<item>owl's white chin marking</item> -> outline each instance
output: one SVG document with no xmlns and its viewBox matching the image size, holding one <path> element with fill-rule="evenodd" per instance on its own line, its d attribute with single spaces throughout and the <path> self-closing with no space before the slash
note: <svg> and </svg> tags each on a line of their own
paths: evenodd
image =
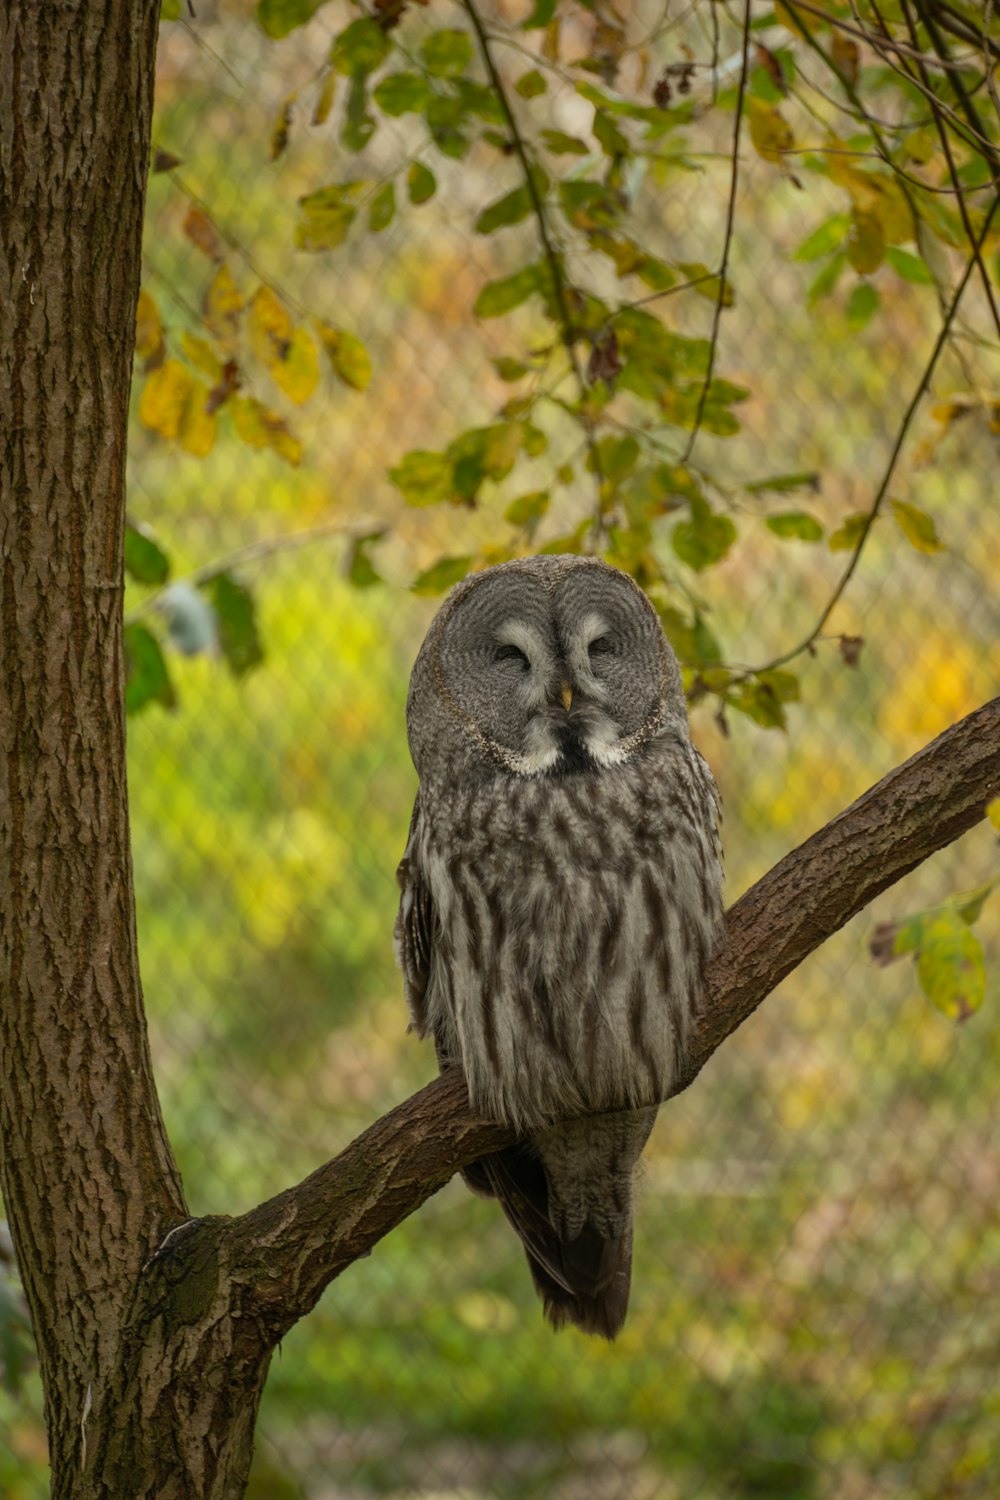
<svg viewBox="0 0 1000 1500">
<path fill-rule="evenodd" d="M 620 739 L 618 725 L 605 715 L 601 715 L 593 726 L 583 735 L 583 741 L 592 759 L 599 765 L 606 768 L 621 764 L 628 756 L 628 747 Z"/>
<path fill-rule="evenodd" d="M 620 765 L 627 759 L 633 746 L 631 741 L 621 739 L 619 725 L 601 711 L 590 707 L 576 716 L 571 726 L 548 715 L 539 715 L 530 724 L 525 753 L 510 757 L 508 766 L 519 775 L 531 777 L 567 769 L 585 769 L 586 762 L 603 769 Z"/>
</svg>

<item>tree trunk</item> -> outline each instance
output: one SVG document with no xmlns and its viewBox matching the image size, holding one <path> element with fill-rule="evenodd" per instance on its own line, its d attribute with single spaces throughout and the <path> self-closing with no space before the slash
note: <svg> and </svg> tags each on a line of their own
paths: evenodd
<svg viewBox="0 0 1000 1500">
<path fill-rule="evenodd" d="M 259 1337 L 236 1412 L 211 1396 L 205 1343 L 192 1371 L 191 1298 L 160 1298 L 155 1319 L 136 1312 L 123 1330 L 123 1306 L 167 1229 L 188 1217 L 153 1085 L 138 971 L 127 804 L 123 706 L 122 565 L 126 428 L 160 0 L 9 0 L 0 10 L 0 401 L 0 629 L 0 848 L 0 991 L 2 1186 L 38 1344 L 56 1496 L 239 1495 L 249 1465 L 253 1419 L 267 1359 Z"/>
</svg>

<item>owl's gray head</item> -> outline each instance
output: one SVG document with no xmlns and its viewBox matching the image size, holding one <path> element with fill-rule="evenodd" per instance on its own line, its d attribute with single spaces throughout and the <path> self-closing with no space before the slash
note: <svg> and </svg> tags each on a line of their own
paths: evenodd
<svg viewBox="0 0 1000 1500">
<path fill-rule="evenodd" d="M 687 735 L 686 711 L 678 666 L 651 603 L 629 576 L 597 559 L 574 556 L 536 556 L 504 564 L 471 576 L 453 590 L 432 623 L 414 667 L 406 713 L 411 752 L 420 775 L 461 755 L 467 766 L 470 756 L 487 775 L 502 770 L 521 776 L 562 775 L 603 769 L 626 762 L 653 736 L 669 730 Z"/>
</svg>

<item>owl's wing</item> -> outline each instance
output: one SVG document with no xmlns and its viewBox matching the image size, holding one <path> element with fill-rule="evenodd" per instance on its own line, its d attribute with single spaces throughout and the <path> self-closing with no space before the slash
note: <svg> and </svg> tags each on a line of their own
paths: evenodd
<svg viewBox="0 0 1000 1500">
<path fill-rule="evenodd" d="M 396 873 L 401 895 L 394 931 L 395 952 L 404 976 L 404 988 L 413 1026 L 420 1035 L 426 1034 L 428 1020 L 426 1004 L 431 962 L 431 953 L 435 923 L 434 907 L 430 889 L 420 870 L 418 855 L 418 837 L 421 812 L 418 792 L 411 818 L 407 844 Z"/>
</svg>

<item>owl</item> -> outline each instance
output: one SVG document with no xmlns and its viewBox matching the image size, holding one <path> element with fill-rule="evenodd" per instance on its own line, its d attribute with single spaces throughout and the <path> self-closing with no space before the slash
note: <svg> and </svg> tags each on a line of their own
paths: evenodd
<svg viewBox="0 0 1000 1500">
<path fill-rule="evenodd" d="M 414 664 L 407 705 L 408 740 L 420 781 L 406 849 L 397 873 L 402 893 L 394 936 L 414 1030 L 433 1037 L 441 1070 L 462 1068 L 474 1110 L 517 1131 L 518 1144 L 470 1164 L 462 1174 L 473 1190 L 496 1198 L 520 1238 L 548 1320 L 613 1339 L 624 1322 L 630 1290 L 635 1166 L 684 1057 L 706 959 L 715 945 L 722 918 L 716 784 L 691 741 L 678 666 L 649 599 L 627 575 L 593 557 L 535 556 L 486 569 L 455 587 L 434 620 Z"/>
</svg>

